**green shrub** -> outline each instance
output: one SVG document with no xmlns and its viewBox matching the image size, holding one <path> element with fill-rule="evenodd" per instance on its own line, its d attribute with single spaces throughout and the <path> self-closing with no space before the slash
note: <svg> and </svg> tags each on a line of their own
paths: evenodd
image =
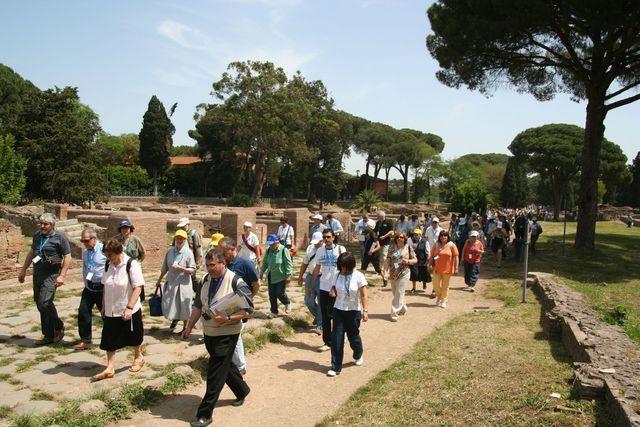
<svg viewBox="0 0 640 427">
<path fill-rule="evenodd" d="M 150 191 L 151 187 L 151 180 L 146 171 L 139 166 L 127 166 L 112 165 L 104 167 L 108 182 L 108 191 L 112 194 L 118 194 L 128 192 L 135 192 Z"/>
<path fill-rule="evenodd" d="M 245 194 L 239 194 L 232 196 L 228 201 L 228 205 L 231 206 L 245 207 L 249 207 L 254 205 L 254 201 L 251 198 L 251 197 Z"/>
</svg>

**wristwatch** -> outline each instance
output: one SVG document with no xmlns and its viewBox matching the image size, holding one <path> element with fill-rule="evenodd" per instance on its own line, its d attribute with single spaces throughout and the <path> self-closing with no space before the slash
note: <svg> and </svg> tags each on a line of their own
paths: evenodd
<svg viewBox="0 0 640 427">
<path fill-rule="evenodd" d="M 227 321 L 231 321 L 231 316 L 227 314 Z"/>
</svg>

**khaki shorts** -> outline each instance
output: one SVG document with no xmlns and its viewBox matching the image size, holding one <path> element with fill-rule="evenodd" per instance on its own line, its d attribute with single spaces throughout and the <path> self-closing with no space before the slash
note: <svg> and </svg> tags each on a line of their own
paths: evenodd
<svg viewBox="0 0 640 427">
<path fill-rule="evenodd" d="M 381 253 L 380 258 L 381 262 L 385 262 L 383 261 L 387 258 L 390 246 L 390 244 L 388 245 L 381 245 L 380 251 Z"/>
</svg>

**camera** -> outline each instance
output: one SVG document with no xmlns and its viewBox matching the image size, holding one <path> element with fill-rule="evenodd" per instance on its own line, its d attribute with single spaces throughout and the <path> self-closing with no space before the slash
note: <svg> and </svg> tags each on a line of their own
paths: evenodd
<svg viewBox="0 0 640 427">
<path fill-rule="evenodd" d="M 211 310 L 208 307 L 207 309 L 202 311 L 202 317 L 206 320 L 208 321 L 212 319 L 213 318 L 213 314 Z"/>
</svg>

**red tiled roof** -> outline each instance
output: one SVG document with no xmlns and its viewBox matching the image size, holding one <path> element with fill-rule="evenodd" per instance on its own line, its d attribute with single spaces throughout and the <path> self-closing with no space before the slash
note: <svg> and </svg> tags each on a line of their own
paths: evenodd
<svg viewBox="0 0 640 427">
<path fill-rule="evenodd" d="M 195 156 L 176 156 L 174 157 L 170 157 L 171 163 L 173 166 L 180 165 L 189 165 L 197 163 L 198 163 L 202 160 L 199 157 Z"/>
</svg>

